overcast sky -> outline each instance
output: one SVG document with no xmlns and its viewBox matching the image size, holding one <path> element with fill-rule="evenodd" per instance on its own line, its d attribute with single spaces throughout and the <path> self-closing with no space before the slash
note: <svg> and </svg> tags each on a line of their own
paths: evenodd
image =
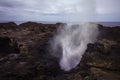
<svg viewBox="0 0 120 80">
<path fill-rule="evenodd" d="M 35 21 L 73 21 L 88 20 L 105 21 L 120 21 L 120 0 L 0 0 L 0 21 L 30 21 L 28 20 Z"/>
</svg>

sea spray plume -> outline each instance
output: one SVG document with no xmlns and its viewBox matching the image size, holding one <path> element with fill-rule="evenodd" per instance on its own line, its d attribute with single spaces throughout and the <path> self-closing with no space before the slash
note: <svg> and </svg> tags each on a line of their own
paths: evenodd
<svg viewBox="0 0 120 80">
<path fill-rule="evenodd" d="M 67 24 L 67 25 L 62 27 L 58 32 L 58 33 L 54 38 L 54 44 L 51 45 L 53 45 L 54 55 L 60 58 L 59 64 L 60 64 L 61 69 L 66 70 L 64 71 L 68 71 L 70 70 L 78 65 L 82 57 L 82 56 L 87 48 L 87 44 L 90 43 L 92 43 L 96 41 L 96 38 L 98 34 L 98 29 L 96 24 L 90 23 L 82 23 L 78 25 L 71 24 Z"/>
</svg>

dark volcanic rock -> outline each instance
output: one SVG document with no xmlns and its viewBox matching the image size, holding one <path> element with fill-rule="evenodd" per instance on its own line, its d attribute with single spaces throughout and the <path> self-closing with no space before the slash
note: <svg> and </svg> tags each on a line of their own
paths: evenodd
<svg viewBox="0 0 120 80">
<path fill-rule="evenodd" d="M 4 53 L 2 54 L 9 53 L 19 53 L 19 50 L 18 45 L 16 41 L 10 41 L 12 40 L 8 37 L 0 37 L 0 53 Z"/>
<path fill-rule="evenodd" d="M 25 22 L 27 23 L 23 23 L 19 25 L 19 28 L 28 28 L 32 31 L 38 31 L 39 30 L 41 32 L 45 32 L 52 31 L 57 28 L 55 27 L 61 24 L 45 24 L 33 22 Z"/>
<path fill-rule="evenodd" d="M 12 29 L 17 28 L 17 24 L 13 22 L 9 22 L 7 23 L 0 23 L 0 29 Z"/>
<path fill-rule="evenodd" d="M 120 36 L 119 38 L 120 32 L 120 26 L 112 27 L 105 27 L 101 25 L 98 25 L 99 30 L 100 32 L 99 39 L 103 39 L 104 38 L 109 40 L 120 41 Z"/>
<path fill-rule="evenodd" d="M 101 25 L 99 25 L 100 34 L 98 38 L 98 41 L 96 43 L 92 44 L 88 44 L 88 47 L 85 54 L 84 54 L 82 59 L 81 61 L 81 65 L 83 64 L 88 67 L 89 70 L 86 72 L 89 73 L 87 77 L 87 80 L 118 80 L 120 79 L 119 75 L 120 77 L 120 53 L 119 55 L 120 51 L 120 37 L 117 35 L 120 35 L 120 27 L 105 27 Z"/>
<path fill-rule="evenodd" d="M 0 29 L 2 31 L 0 32 L 1 33 L 0 36 L 2 36 L 2 37 L 0 37 L 0 53 L 11 53 L 0 57 L 0 80 L 120 80 L 120 38 L 119 35 L 120 35 L 120 27 L 105 27 L 101 25 L 98 25 L 100 31 L 100 35 L 98 36 L 98 41 L 96 43 L 92 44 L 88 44 L 87 48 L 88 47 L 84 55 L 83 55 L 81 62 L 77 67 L 70 71 L 70 72 L 65 72 L 60 69 L 58 61 L 59 62 L 59 59 L 56 58 L 52 56 L 52 57 L 50 53 L 51 46 L 50 46 L 50 42 L 55 34 L 55 36 L 58 28 L 61 28 L 64 27 L 66 24 L 63 24 L 63 23 L 56 23 L 56 24 L 42 24 L 42 23 L 36 23 L 36 22 L 26 22 L 19 25 L 18 26 L 17 28 L 18 30 L 14 30 L 12 27 L 9 29 L 10 26 L 16 26 L 16 24 L 13 23 L 11 23 L 8 25 L 8 23 L 1 24 L 3 28 L 5 27 L 6 29 L 5 30 Z M 8 32 L 8 34 L 2 35 L 2 33 Z M 9 26 L 9 27 L 6 27 L 6 24 Z M 3 36 L 9 36 L 9 37 L 3 37 Z M 20 54 L 17 54 L 17 53 L 20 53 Z M 19 44 L 19 46 L 18 45 Z"/>
</svg>

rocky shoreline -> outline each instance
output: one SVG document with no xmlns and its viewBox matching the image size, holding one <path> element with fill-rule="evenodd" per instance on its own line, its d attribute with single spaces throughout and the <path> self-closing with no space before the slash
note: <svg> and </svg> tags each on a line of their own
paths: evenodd
<svg viewBox="0 0 120 80">
<path fill-rule="evenodd" d="M 119 26 L 113 27 L 106 27 L 102 25 L 98 24 L 99 31 L 100 31 L 97 42 L 93 44 L 88 44 L 88 47 L 82 59 L 80 64 L 74 69 L 69 72 L 65 72 L 61 70 L 58 61 L 60 60 L 50 55 L 50 48 L 49 43 L 52 39 L 55 34 L 56 34 L 58 27 L 65 25 L 67 25 L 65 23 L 47 24 L 38 23 L 34 22 L 28 22 L 18 25 L 13 22 L 8 22 L 10 23 L 0 23 L 0 80 L 120 80 L 120 32 L 120 28 Z"/>
</svg>

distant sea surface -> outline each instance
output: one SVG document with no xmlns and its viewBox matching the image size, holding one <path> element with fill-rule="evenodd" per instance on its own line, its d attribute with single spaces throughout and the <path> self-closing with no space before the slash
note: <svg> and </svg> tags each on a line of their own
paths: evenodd
<svg viewBox="0 0 120 80">
<path fill-rule="evenodd" d="M 0 23 L 13 22 L 14 22 L 18 25 L 22 23 L 29 22 L 34 22 L 46 24 L 53 24 L 58 22 L 54 22 L 50 21 L 52 22 L 48 21 L 0 21 Z"/>
<path fill-rule="evenodd" d="M 54 24 L 58 22 L 56 21 L 57 22 L 47 21 L 0 21 L 0 23 L 7 22 L 14 22 L 18 25 L 22 23 L 29 22 L 34 22 L 46 24 Z M 95 22 L 95 23 L 104 25 L 105 26 L 113 27 L 114 26 L 120 26 L 120 22 Z M 63 21 L 63 23 L 64 23 L 64 22 Z"/>
</svg>

